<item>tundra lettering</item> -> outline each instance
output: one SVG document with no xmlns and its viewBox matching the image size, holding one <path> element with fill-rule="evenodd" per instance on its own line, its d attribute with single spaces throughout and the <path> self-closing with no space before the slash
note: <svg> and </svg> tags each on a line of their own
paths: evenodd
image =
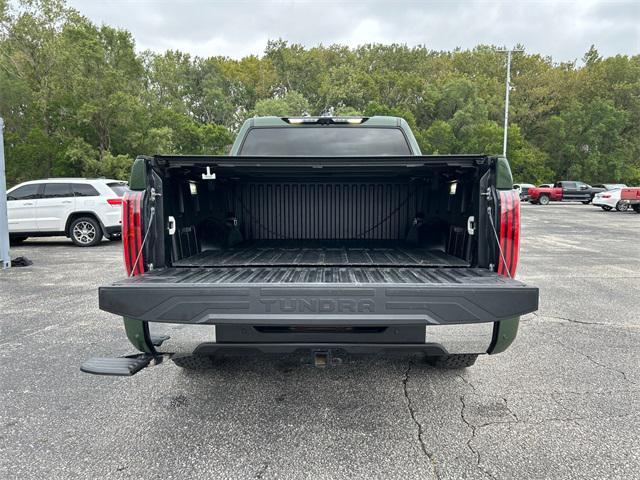
<svg viewBox="0 0 640 480">
<path fill-rule="evenodd" d="M 320 298 L 305 299 L 293 298 L 285 298 L 273 299 L 263 298 L 258 301 L 265 306 L 265 313 L 373 313 L 375 309 L 375 303 L 371 300 L 340 299 Z"/>
</svg>

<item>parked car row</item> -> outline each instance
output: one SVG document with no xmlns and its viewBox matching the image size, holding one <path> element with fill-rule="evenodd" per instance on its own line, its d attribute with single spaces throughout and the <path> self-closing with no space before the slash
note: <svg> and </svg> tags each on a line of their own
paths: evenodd
<svg viewBox="0 0 640 480">
<path fill-rule="evenodd" d="M 110 240 L 119 239 L 121 234 L 122 197 L 128 189 L 126 182 L 108 179 L 63 178 L 54 178 L 24 182 L 7 191 L 7 208 L 10 240 L 13 245 L 19 243 L 30 237 L 59 236 L 67 236 L 78 246 L 85 247 L 97 245 L 105 237 Z"/>
<path fill-rule="evenodd" d="M 640 208 L 636 202 L 630 200 L 626 197 L 631 194 L 627 192 L 627 196 L 622 193 L 626 190 L 637 190 L 628 188 L 626 184 L 616 184 L 612 183 L 598 184 L 592 186 L 580 181 L 560 181 L 553 184 L 542 184 L 537 187 L 532 184 L 514 184 L 513 188 L 519 192 L 520 201 L 528 201 L 533 204 L 546 205 L 553 201 L 565 202 L 578 201 L 587 204 L 591 203 L 607 211 L 616 210 L 622 212 L 632 208 L 636 211 Z"/>
<path fill-rule="evenodd" d="M 29 237 L 67 236 L 78 246 L 95 246 L 105 237 L 110 240 L 120 239 L 122 218 L 122 197 L 128 189 L 127 182 L 111 179 L 53 178 L 24 182 L 8 190 L 7 197 L 9 232 L 12 244 L 20 243 Z M 626 188 L 625 184 L 600 184 L 592 186 L 578 181 L 559 181 L 553 185 L 547 184 L 535 185 L 526 183 L 514 184 L 513 188 L 518 192 L 521 201 L 528 201 L 533 204 L 547 205 L 552 201 L 579 201 L 585 204 L 592 203 L 606 211 L 616 210 L 622 212 L 632 208 L 640 214 L 640 196 L 635 197 L 637 189 Z"/>
</svg>

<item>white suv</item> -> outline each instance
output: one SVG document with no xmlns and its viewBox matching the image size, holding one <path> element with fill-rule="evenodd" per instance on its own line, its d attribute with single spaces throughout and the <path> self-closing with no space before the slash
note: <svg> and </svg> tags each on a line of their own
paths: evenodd
<svg viewBox="0 0 640 480">
<path fill-rule="evenodd" d="M 9 232 L 12 245 L 20 243 L 28 237 L 57 236 L 64 235 L 70 238 L 76 245 L 85 247 L 97 245 L 101 241 L 103 236 L 112 240 L 120 238 L 121 232 L 121 223 L 122 197 L 127 189 L 127 185 L 124 181 L 105 179 L 66 178 L 53 178 L 44 180 L 29 181 L 18 185 L 8 190 L 7 196 Z"/>
</svg>

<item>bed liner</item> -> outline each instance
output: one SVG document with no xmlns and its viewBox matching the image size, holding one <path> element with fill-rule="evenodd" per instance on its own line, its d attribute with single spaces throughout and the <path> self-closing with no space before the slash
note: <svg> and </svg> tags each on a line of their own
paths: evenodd
<svg viewBox="0 0 640 480">
<path fill-rule="evenodd" d="M 221 266 L 232 267 L 269 266 L 378 266 L 411 267 L 415 266 L 424 267 L 468 267 L 469 263 L 460 258 L 447 254 L 440 250 L 410 247 L 376 247 L 372 248 L 358 247 L 278 247 L 257 245 L 239 248 L 207 250 L 195 255 L 174 262 L 175 267 L 216 267 Z"/>
</svg>

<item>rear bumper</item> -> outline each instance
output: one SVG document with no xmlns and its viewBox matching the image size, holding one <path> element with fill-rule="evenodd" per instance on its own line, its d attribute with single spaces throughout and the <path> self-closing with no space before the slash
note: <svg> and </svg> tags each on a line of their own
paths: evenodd
<svg viewBox="0 0 640 480">
<path fill-rule="evenodd" d="M 373 333 L 349 334 L 344 339 L 345 333 L 309 334 L 271 334 L 257 331 L 254 326 L 248 325 L 242 328 L 242 332 L 225 331 L 225 326 L 175 324 L 151 322 L 148 325 L 151 338 L 156 339 L 156 352 L 177 355 L 189 355 L 193 354 L 212 355 L 220 353 L 291 353 L 301 351 L 342 351 L 353 354 L 367 354 L 392 351 L 405 352 L 420 352 L 432 354 L 487 353 L 491 347 L 494 337 L 495 324 L 490 322 L 458 325 L 442 325 L 389 327 Z M 333 341 L 325 341 L 331 337 Z"/>
<path fill-rule="evenodd" d="M 105 226 L 104 230 L 107 235 L 120 235 L 122 230 L 121 225 L 116 225 L 114 226 Z"/>
<path fill-rule="evenodd" d="M 595 197 L 591 203 L 595 206 L 609 206 L 613 208 L 617 205 L 617 200 L 607 199 L 603 199 Z"/>
<path fill-rule="evenodd" d="M 410 269 L 369 269 L 366 276 L 362 269 L 357 269 L 357 283 L 331 283 L 331 278 L 340 279 L 344 269 L 287 269 L 288 277 L 268 276 L 277 272 L 266 269 L 255 269 L 260 283 L 241 282 L 253 273 L 247 268 L 233 269 L 239 280 L 233 284 L 224 276 L 224 282 L 214 283 L 221 273 L 211 269 L 175 269 L 155 270 L 99 289 L 100 309 L 128 318 L 126 324 L 146 326 L 156 350 L 164 353 L 185 354 L 234 349 L 283 352 L 304 349 L 340 348 L 349 351 L 401 349 L 434 350 L 451 353 L 481 353 L 502 351 L 516 335 L 518 316 L 537 310 L 539 289 L 485 270 L 471 269 L 423 269 L 414 279 L 415 283 L 406 283 L 412 278 Z M 137 338 L 145 328 L 134 328 L 129 336 Z M 387 283 L 374 283 L 376 278 L 386 279 Z M 293 277 L 299 282 L 286 282 Z M 269 283 L 268 278 L 280 280 Z"/>
</svg>

